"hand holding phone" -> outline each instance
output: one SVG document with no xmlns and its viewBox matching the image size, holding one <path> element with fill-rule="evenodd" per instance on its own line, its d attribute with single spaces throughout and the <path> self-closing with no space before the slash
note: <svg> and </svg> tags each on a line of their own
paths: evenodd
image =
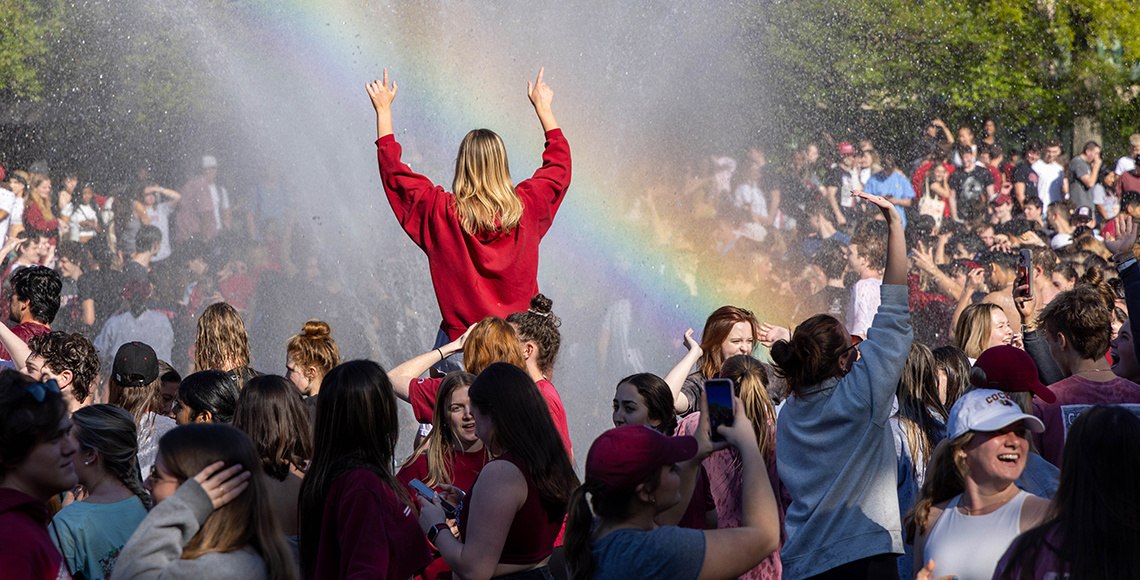
<svg viewBox="0 0 1140 580">
<path fill-rule="evenodd" d="M 1014 285 L 1014 297 L 1032 297 L 1033 281 L 1033 274 L 1032 249 L 1020 249 L 1016 275 Z"/>
<path fill-rule="evenodd" d="M 413 479 L 409 484 L 418 494 L 430 501 L 436 500 L 438 494 L 418 479 Z M 450 519 L 456 518 L 458 514 L 457 508 L 445 500 L 439 499 L 446 516 Z"/>
<path fill-rule="evenodd" d="M 712 442 L 725 441 L 724 436 L 719 433 L 717 428 L 721 425 L 732 426 L 734 422 L 734 412 L 733 408 L 734 386 L 731 379 L 708 379 L 705 383 L 705 389 L 707 398 L 709 414 L 709 423 Z"/>
</svg>

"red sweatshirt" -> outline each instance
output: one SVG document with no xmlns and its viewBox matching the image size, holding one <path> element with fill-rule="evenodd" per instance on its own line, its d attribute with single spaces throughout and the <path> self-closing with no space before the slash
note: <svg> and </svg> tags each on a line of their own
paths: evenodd
<svg viewBox="0 0 1140 580">
<path fill-rule="evenodd" d="M 462 230 L 453 202 L 454 196 L 401 162 L 401 148 L 391 134 L 376 141 L 379 169 L 385 192 L 400 224 L 408 235 L 426 254 L 437 300 L 443 319 L 441 327 L 453 341 L 471 325 L 489 315 L 502 317 L 528 309 L 530 298 L 537 294 L 538 244 L 550 227 L 570 182 L 571 163 L 569 146 L 560 129 L 547 132 L 542 165 L 531 178 L 519 183 L 515 189 L 525 209 L 516 229 L 506 232 L 487 232 L 471 235 Z"/>
</svg>

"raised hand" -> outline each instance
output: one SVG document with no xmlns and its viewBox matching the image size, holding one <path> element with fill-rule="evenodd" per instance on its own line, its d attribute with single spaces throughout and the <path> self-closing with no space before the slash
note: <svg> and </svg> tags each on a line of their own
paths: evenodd
<svg viewBox="0 0 1140 580">
<path fill-rule="evenodd" d="M 227 504 L 238 496 L 248 487 L 251 474 L 250 470 L 245 470 L 241 464 L 236 464 L 223 470 L 224 462 L 218 461 L 204 468 L 194 478 L 208 494 L 215 510 Z"/>
<path fill-rule="evenodd" d="M 699 355 L 703 354 L 703 351 L 700 346 L 699 342 L 696 341 L 693 336 L 694 332 L 692 328 L 690 328 L 683 334 L 683 343 L 690 352 L 695 351 Z"/>
<path fill-rule="evenodd" d="M 914 250 L 912 250 L 912 256 L 916 266 L 927 272 L 933 272 L 937 267 L 935 264 L 933 248 L 927 248 L 922 241 L 918 241 Z"/>
<path fill-rule="evenodd" d="M 901 222 L 901 219 L 895 206 L 890 200 L 882 196 L 869 194 L 860 190 L 852 190 L 852 195 L 865 200 L 879 207 L 889 224 L 892 220 L 892 216 Z"/>
<path fill-rule="evenodd" d="M 980 268 L 972 268 L 967 274 L 967 278 L 965 286 L 967 289 L 976 290 L 983 287 L 985 283 L 985 277 L 986 273 L 984 269 Z"/>
<path fill-rule="evenodd" d="M 389 108 L 397 92 L 397 85 L 393 82 L 389 83 L 388 71 L 384 68 L 383 71 L 383 80 L 375 80 L 367 84 L 366 88 L 374 107 L 378 111 Z"/>
<path fill-rule="evenodd" d="M 1132 217 L 1123 212 L 1115 218 L 1115 224 L 1116 236 L 1114 240 L 1105 240 L 1105 245 L 1109 251 L 1115 255 L 1131 252 L 1136 242 L 1137 236 L 1137 228 Z"/>
<path fill-rule="evenodd" d="M 788 328 L 773 325 L 766 322 L 761 324 L 759 335 L 759 342 L 764 346 L 769 348 L 776 342 L 780 340 L 790 340 L 791 334 Z"/>
<path fill-rule="evenodd" d="M 543 108 L 549 109 L 553 98 L 553 92 L 543 80 L 544 72 L 544 67 L 541 67 L 536 80 L 534 83 L 528 81 L 527 86 L 527 93 L 530 100 L 536 109 Z"/>
</svg>

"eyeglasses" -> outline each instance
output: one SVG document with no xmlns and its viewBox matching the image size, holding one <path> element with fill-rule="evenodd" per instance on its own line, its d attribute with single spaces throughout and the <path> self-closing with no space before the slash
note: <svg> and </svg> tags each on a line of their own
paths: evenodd
<svg viewBox="0 0 1140 580">
<path fill-rule="evenodd" d="M 171 477 L 162 476 L 158 471 L 156 466 L 152 465 L 149 475 L 147 477 L 147 481 L 149 481 L 152 485 L 163 482 L 163 481 L 168 479 L 174 483 L 178 483 L 177 478 Z"/>
<path fill-rule="evenodd" d="M 28 384 L 26 386 L 27 393 L 33 397 L 37 403 L 42 403 L 45 399 L 47 392 L 53 392 L 58 395 L 61 391 L 55 379 L 49 379 L 46 381 Z"/>
</svg>

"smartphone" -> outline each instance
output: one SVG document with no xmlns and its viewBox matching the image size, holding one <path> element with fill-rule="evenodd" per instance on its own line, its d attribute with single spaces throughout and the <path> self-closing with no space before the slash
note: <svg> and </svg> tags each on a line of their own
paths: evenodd
<svg viewBox="0 0 1140 580">
<path fill-rule="evenodd" d="M 1032 249 L 1021 249 L 1019 255 L 1016 276 L 1014 286 L 1017 296 L 1032 297 L 1033 281 L 1033 274 Z M 1021 286 L 1028 287 L 1023 291 L 1016 291 Z"/>
<path fill-rule="evenodd" d="M 732 379 L 719 379 L 715 378 L 705 381 L 705 389 L 707 397 L 712 441 L 723 441 L 724 437 L 718 433 L 717 427 L 721 425 L 732 426 L 734 421 L 733 407 L 734 385 Z"/>
<path fill-rule="evenodd" d="M 427 486 L 421 481 L 417 479 L 413 479 L 409 484 L 418 494 L 430 500 L 436 497 L 436 492 Z M 457 516 L 457 509 L 447 501 L 440 499 L 442 506 L 447 517 L 453 519 Z"/>
</svg>

